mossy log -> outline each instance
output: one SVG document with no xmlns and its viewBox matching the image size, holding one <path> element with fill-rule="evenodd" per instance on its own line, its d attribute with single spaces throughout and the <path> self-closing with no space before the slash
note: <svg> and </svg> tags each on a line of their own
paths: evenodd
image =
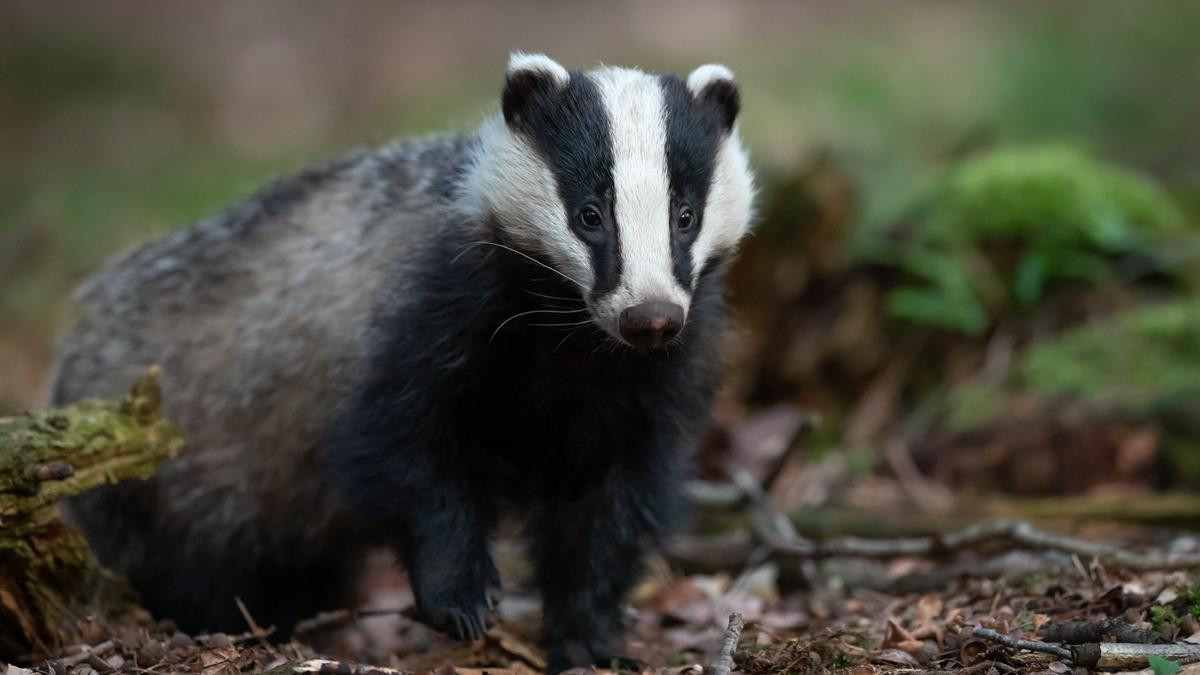
<svg viewBox="0 0 1200 675">
<path fill-rule="evenodd" d="M 179 432 L 160 416 L 160 392 L 155 369 L 134 384 L 128 396 L 120 400 L 88 400 L 71 406 L 0 419 L 0 660 L 50 653 L 65 643 L 79 640 L 80 621 L 98 595 L 121 593 L 121 584 L 99 568 L 81 534 L 62 520 L 58 500 L 118 480 L 149 478 L 162 460 L 175 454 L 183 445 Z"/>
</svg>

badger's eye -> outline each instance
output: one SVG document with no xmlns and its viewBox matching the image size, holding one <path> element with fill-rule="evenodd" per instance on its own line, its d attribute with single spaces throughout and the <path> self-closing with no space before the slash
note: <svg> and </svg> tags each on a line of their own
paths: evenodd
<svg viewBox="0 0 1200 675">
<path fill-rule="evenodd" d="M 580 226 L 586 230 L 592 231 L 600 229 L 603 225 L 603 218 L 598 208 L 592 205 L 587 205 L 579 212 L 578 219 Z"/>
<path fill-rule="evenodd" d="M 684 206 L 681 209 L 678 215 L 677 226 L 681 231 L 689 231 L 694 225 L 695 221 L 695 217 L 694 213 L 690 207 Z"/>
</svg>

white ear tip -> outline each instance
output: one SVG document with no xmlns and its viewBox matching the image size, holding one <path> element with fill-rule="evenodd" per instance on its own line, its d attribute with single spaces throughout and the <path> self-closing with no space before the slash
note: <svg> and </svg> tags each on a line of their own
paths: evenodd
<svg viewBox="0 0 1200 675">
<path fill-rule="evenodd" d="M 689 76 L 687 80 L 687 86 L 693 95 L 699 95 L 710 83 L 720 80 L 734 82 L 734 73 L 727 67 L 720 64 L 706 64 L 695 69 Z"/>
<path fill-rule="evenodd" d="M 513 52 L 510 56 L 506 73 L 509 77 L 522 72 L 535 72 L 549 77 L 560 87 L 564 87 L 569 83 L 570 77 L 568 71 L 561 65 L 546 55 L 537 53 Z"/>
</svg>

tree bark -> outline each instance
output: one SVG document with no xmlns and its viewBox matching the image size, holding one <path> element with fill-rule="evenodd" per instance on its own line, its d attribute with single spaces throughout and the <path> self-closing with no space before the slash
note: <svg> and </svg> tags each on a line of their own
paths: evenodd
<svg viewBox="0 0 1200 675">
<path fill-rule="evenodd" d="M 62 519 L 58 500 L 112 482 L 150 477 L 162 460 L 174 455 L 184 443 L 178 431 L 160 416 L 160 395 L 155 368 L 133 385 L 129 394 L 121 400 L 88 400 L 71 406 L 0 419 L 0 659 L 9 660 L 32 654 L 50 654 L 66 643 L 79 641 L 80 618 L 90 613 L 97 598 L 129 598 L 123 583 L 101 570 L 81 534 Z"/>
</svg>

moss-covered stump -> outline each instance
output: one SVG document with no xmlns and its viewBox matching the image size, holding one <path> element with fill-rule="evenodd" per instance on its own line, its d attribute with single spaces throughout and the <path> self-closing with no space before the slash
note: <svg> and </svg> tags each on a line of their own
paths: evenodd
<svg viewBox="0 0 1200 675">
<path fill-rule="evenodd" d="M 59 499 L 119 480 L 149 478 L 163 459 L 171 456 L 183 446 L 179 432 L 159 416 L 160 393 L 154 369 L 133 385 L 129 395 L 120 401 L 95 400 L 12 418 L 0 418 L 0 661 L 35 653 L 50 653 L 63 644 L 78 640 L 78 621 L 101 591 L 120 593 L 122 587 L 99 568 L 82 536 L 60 518 Z"/>
</svg>

